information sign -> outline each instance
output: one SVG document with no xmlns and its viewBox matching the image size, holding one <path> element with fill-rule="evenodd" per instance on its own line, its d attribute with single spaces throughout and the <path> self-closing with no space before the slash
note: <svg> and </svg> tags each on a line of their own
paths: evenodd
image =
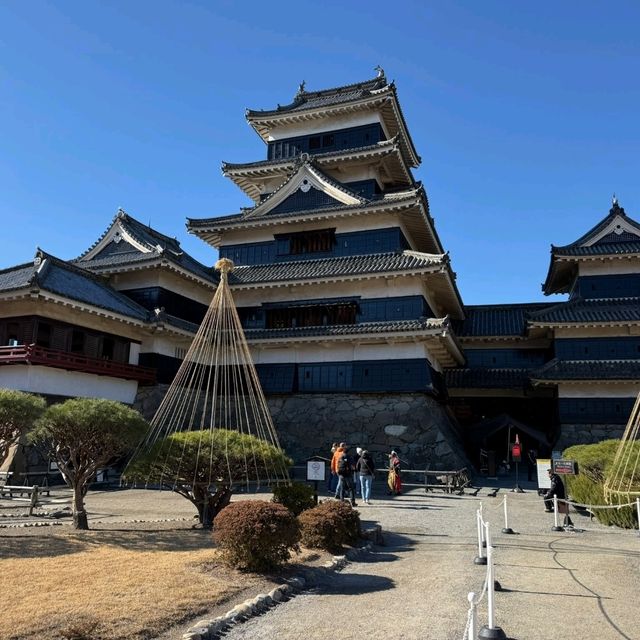
<svg viewBox="0 0 640 640">
<path fill-rule="evenodd" d="M 308 460 L 307 463 L 307 480 L 314 481 L 325 481 L 325 463 L 320 460 Z"/>
<path fill-rule="evenodd" d="M 542 459 L 538 458 L 536 462 L 537 473 L 538 487 L 541 489 L 547 489 L 551 487 L 550 479 L 547 472 L 550 467 L 551 469 L 551 459 Z"/>
<path fill-rule="evenodd" d="M 562 475 L 578 475 L 578 465 L 576 461 L 570 460 L 564 460 L 553 460 L 553 469 L 555 473 Z"/>
</svg>

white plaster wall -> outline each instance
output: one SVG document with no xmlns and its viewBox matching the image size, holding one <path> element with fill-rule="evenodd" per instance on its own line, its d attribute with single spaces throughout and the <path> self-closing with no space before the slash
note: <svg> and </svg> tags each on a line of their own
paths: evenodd
<svg viewBox="0 0 640 640">
<path fill-rule="evenodd" d="M 397 216 L 389 213 L 372 214 L 364 216 L 356 216 L 337 219 L 329 219 L 317 221 L 299 222 L 290 222 L 285 226 L 240 230 L 224 230 L 220 247 L 243 244 L 274 241 L 274 234 L 287 232 L 291 233 L 328 228 L 335 228 L 337 233 L 346 233 L 367 230 L 371 230 L 395 227 L 399 227 L 409 241 L 409 235 Z"/>
<path fill-rule="evenodd" d="M 0 366 L 0 387 L 35 393 L 75 397 L 103 398 L 130 404 L 134 401 L 138 386 L 137 382 L 133 380 L 126 380 L 41 366 L 25 365 Z"/>
<path fill-rule="evenodd" d="M 319 132 L 332 131 L 375 123 L 380 123 L 384 126 L 379 114 L 374 112 L 369 112 L 350 114 L 332 116 L 328 116 L 317 120 L 311 120 L 300 123 L 286 124 L 273 127 L 268 138 L 269 141 L 274 141 L 286 138 L 313 134 Z"/>
<path fill-rule="evenodd" d="M 578 384 L 572 385 L 559 383 L 558 388 L 558 397 L 563 398 L 627 398 L 631 397 L 636 398 L 640 389 L 640 383 L 602 384 Z"/>
<path fill-rule="evenodd" d="M 618 326 L 616 327 L 599 327 L 595 328 L 591 327 L 582 328 L 578 327 L 572 328 L 571 327 L 563 328 L 563 327 L 555 329 L 555 335 L 556 339 L 561 338 L 588 338 L 611 337 L 623 337 L 636 336 L 640 335 L 640 327 L 636 326 Z"/>
<path fill-rule="evenodd" d="M 607 261 L 602 260 L 578 263 L 580 276 L 600 275 L 637 274 L 640 270 L 640 261 L 631 257 L 630 259 Z"/>
<path fill-rule="evenodd" d="M 129 364 L 135 365 L 139 364 L 140 344 L 134 343 L 130 343 Z"/>
<path fill-rule="evenodd" d="M 188 349 L 192 341 L 192 338 L 183 338 L 173 337 L 162 334 L 157 334 L 143 341 L 141 348 L 141 353 L 155 353 L 176 358 L 176 347 L 184 349 Z"/>
<path fill-rule="evenodd" d="M 425 285 L 420 276 L 406 276 L 395 278 L 379 278 L 368 280 L 328 283 L 302 283 L 294 285 L 270 288 L 252 289 L 232 289 L 232 294 L 236 307 L 256 306 L 266 302 L 270 303 L 329 298 L 360 296 L 364 298 L 387 298 L 414 295 L 425 295 Z"/>
<path fill-rule="evenodd" d="M 276 348 L 251 347 L 251 354 L 255 364 L 297 363 L 346 361 L 359 360 L 382 360 L 420 358 L 428 357 L 424 344 L 411 342 L 393 344 L 351 344 L 353 343 L 324 345 L 312 344 L 294 345 Z"/>
<path fill-rule="evenodd" d="M 215 290 L 196 283 L 164 269 L 155 268 L 115 275 L 111 279 L 111 284 L 118 290 L 122 290 L 151 287 L 161 287 L 197 301 L 208 306 L 213 297 Z"/>
</svg>

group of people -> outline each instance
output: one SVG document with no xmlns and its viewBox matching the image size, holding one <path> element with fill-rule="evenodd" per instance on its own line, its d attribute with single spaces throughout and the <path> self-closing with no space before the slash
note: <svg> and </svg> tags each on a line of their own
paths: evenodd
<svg viewBox="0 0 640 640">
<path fill-rule="evenodd" d="M 344 500 L 347 496 L 353 506 L 357 506 L 356 495 L 360 495 L 365 504 L 371 504 L 371 495 L 372 485 L 376 470 L 373 458 L 368 451 L 356 446 L 355 455 L 351 454 L 346 442 L 332 444 L 331 471 L 328 487 L 336 499 Z M 400 460 L 396 452 L 392 451 L 389 455 L 388 482 L 389 492 L 399 496 L 402 490 L 402 484 L 400 474 Z"/>
</svg>

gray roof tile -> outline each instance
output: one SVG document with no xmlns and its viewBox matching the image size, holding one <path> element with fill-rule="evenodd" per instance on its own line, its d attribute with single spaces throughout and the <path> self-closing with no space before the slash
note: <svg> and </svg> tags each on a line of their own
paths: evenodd
<svg viewBox="0 0 640 640">
<path fill-rule="evenodd" d="M 640 298 L 600 299 L 587 299 L 577 298 L 567 302 L 560 303 L 538 312 L 532 312 L 529 317 L 529 322 L 535 325 L 593 323 L 629 322 L 640 322 Z"/>
<path fill-rule="evenodd" d="M 532 380 L 548 381 L 571 380 L 575 381 L 584 380 L 638 380 L 640 376 L 640 360 L 595 360 L 573 361 L 563 361 L 555 359 L 542 368 L 531 373 Z"/>
<path fill-rule="evenodd" d="M 306 91 L 298 92 L 293 102 L 287 105 L 279 106 L 273 110 L 247 110 L 247 118 L 291 112 L 295 112 L 345 103 L 358 100 L 369 95 L 371 91 L 387 86 L 386 78 L 382 76 L 367 81 L 319 91 Z"/>
<path fill-rule="evenodd" d="M 63 297 L 107 310 L 122 315 L 144 321 L 148 319 L 148 313 L 144 308 L 112 288 L 100 278 L 90 272 L 55 257 L 40 250 L 37 255 L 41 260 L 40 265 L 22 265 L 0 272 L 0 291 L 27 289 L 40 289 Z"/>
<path fill-rule="evenodd" d="M 245 330 L 245 335 L 248 341 L 258 340 L 325 336 L 329 337 L 336 336 L 365 335 L 392 333 L 413 332 L 417 333 L 447 327 L 448 321 L 442 318 L 421 318 L 410 320 L 363 323 L 348 325 L 317 326 L 277 329 L 255 329 Z"/>
<path fill-rule="evenodd" d="M 524 336 L 526 332 L 526 325 L 529 315 L 533 312 L 549 308 L 547 303 L 532 303 L 530 304 L 516 304 L 494 305 L 464 306 L 465 319 L 461 321 L 453 321 L 457 336 L 462 337 Z"/>
<path fill-rule="evenodd" d="M 304 280 L 352 275 L 417 270 L 448 263 L 448 258 L 444 255 L 425 254 L 409 251 L 395 253 L 385 253 L 310 260 L 305 260 L 259 265 L 236 266 L 229 276 L 229 285 L 253 284 L 297 280 Z"/>
</svg>

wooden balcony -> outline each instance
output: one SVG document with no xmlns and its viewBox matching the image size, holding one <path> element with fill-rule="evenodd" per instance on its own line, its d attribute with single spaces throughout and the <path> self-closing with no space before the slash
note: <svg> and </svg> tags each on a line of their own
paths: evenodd
<svg viewBox="0 0 640 640">
<path fill-rule="evenodd" d="M 93 358 L 79 354 L 49 349 L 32 344 L 0 347 L 0 365 L 17 364 L 24 364 L 41 365 L 68 370 L 126 379 L 136 380 L 142 384 L 154 384 L 156 377 L 155 369 L 108 360 Z"/>
</svg>

